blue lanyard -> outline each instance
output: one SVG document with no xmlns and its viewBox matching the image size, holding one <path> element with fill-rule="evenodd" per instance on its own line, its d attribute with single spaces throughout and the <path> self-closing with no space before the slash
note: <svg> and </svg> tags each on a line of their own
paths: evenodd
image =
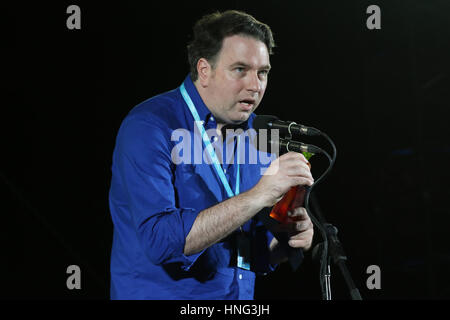
<svg viewBox="0 0 450 320">
<path fill-rule="evenodd" d="M 196 109 L 194 104 L 185 88 L 184 83 L 180 86 L 180 90 L 182 95 L 192 114 L 196 124 L 202 136 L 202 139 L 209 156 L 220 179 L 222 183 L 225 188 L 229 198 L 239 194 L 240 192 L 240 180 L 239 157 L 239 136 L 237 136 L 237 147 L 236 161 L 237 165 L 236 184 L 234 194 L 226 178 L 223 170 L 218 160 L 217 156 L 211 143 Z"/>
</svg>

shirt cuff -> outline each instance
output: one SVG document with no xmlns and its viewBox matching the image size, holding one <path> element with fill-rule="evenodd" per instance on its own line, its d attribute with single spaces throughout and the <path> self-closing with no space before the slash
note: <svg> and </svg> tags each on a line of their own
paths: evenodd
<svg viewBox="0 0 450 320">
<path fill-rule="evenodd" d="M 182 216 L 184 235 L 184 239 L 182 251 L 182 263 L 183 263 L 181 267 L 184 271 L 188 271 L 192 267 L 195 262 L 201 255 L 206 249 L 204 249 L 197 253 L 189 255 L 183 254 L 184 250 L 186 238 L 192 228 L 193 224 L 199 213 L 193 209 L 186 209 L 182 211 L 183 218 Z"/>
</svg>

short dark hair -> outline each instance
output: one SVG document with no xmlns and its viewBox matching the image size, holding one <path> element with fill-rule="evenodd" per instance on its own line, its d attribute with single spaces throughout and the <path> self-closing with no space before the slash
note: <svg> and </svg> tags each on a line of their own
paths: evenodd
<svg viewBox="0 0 450 320">
<path fill-rule="evenodd" d="M 217 12 L 204 16 L 196 22 L 193 28 L 193 40 L 187 45 L 188 57 L 192 81 L 196 81 L 198 77 L 197 68 L 197 63 L 200 58 L 204 58 L 213 64 L 222 47 L 223 40 L 227 37 L 235 35 L 239 35 L 250 36 L 266 44 L 269 54 L 273 54 L 273 48 L 275 45 L 272 32 L 269 26 L 257 20 L 252 16 L 243 12 L 235 10 L 228 10 L 222 13 Z"/>
</svg>

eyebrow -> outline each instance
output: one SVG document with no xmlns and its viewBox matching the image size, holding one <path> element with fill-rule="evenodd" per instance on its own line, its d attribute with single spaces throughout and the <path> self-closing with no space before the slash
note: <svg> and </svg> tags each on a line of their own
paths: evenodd
<svg viewBox="0 0 450 320">
<path fill-rule="evenodd" d="M 246 63 L 239 61 L 234 63 L 231 65 L 231 69 L 232 68 L 239 66 L 242 66 L 251 70 L 252 66 Z M 270 70 L 271 68 L 271 66 L 269 65 L 265 65 L 258 69 L 261 70 Z"/>
</svg>

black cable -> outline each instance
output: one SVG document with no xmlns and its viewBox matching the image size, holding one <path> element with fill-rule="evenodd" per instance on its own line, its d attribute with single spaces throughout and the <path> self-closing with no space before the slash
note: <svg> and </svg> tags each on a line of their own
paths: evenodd
<svg viewBox="0 0 450 320">
<path fill-rule="evenodd" d="M 328 169 L 323 173 L 315 183 L 306 189 L 305 200 L 305 208 L 313 223 L 319 230 L 321 234 L 323 241 L 322 253 L 320 261 L 319 275 L 319 279 L 323 298 L 326 299 L 326 289 L 324 288 L 325 284 L 325 275 L 327 266 L 326 261 L 327 263 L 328 249 L 328 239 L 327 235 L 326 230 L 320 221 L 316 217 L 312 212 L 310 205 L 310 196 L 314 186 L 316 185 L 330 172 L 331 168 L 332 159 L 327 153 L 323 151 L 322 153 L 327 156 L 327 157 L 330 162 Z"/>
<path fill-rule="evenodd" d="M 318 220 L 314 214 L 313 215 L 310 205 L 310 196 L 312 191 L 314 187 L 324 179 L 330 172 L 335 162 L 337 154 L 337 150 L 335 144 L 327 134 L 321 132 L 320 134 L 329 142 L 332 147 L 333 151 L 333 156 L 331 157 L 328 153 L 323 150 L 319 148 L 321 153 L 325 155 L 329 161 L 329 166 L 325 171 L 310 187 L 306 187 L 305 202 L 305 208 L 313 223 L 317 227 L 321 234 L 323 241 L 320 263 L 319 272 L 319 279 L 322 293 L 322 297 L 325 301 L 327 298 L 326 289 L 325 287 L 327 267 L 328 253 L 328 241 L 327 232 L 323 224 L 324 220 L 320 213 L 318 214 L 319 218 Z"/>
</svg>

